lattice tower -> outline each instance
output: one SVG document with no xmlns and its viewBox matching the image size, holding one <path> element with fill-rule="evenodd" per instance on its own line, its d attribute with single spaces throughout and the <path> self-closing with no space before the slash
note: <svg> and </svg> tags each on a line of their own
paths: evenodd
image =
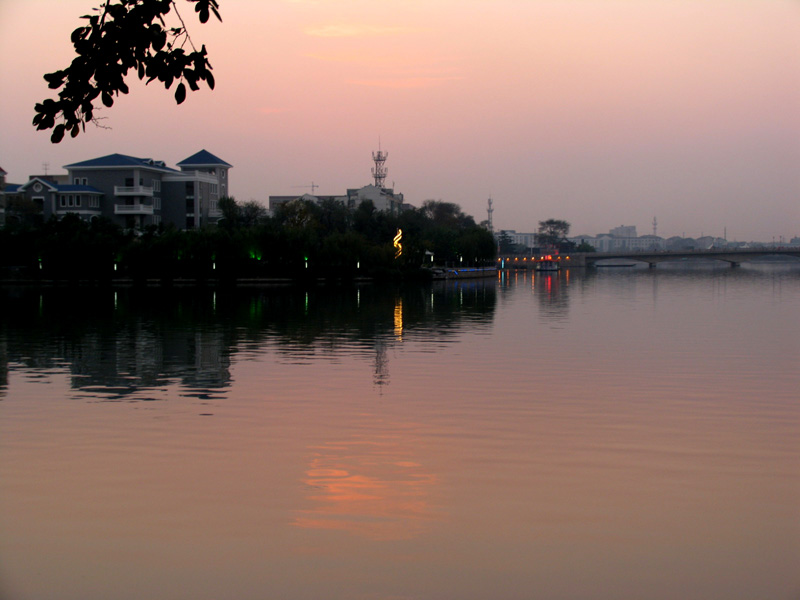
<svg viewBox="0 0 800 600">
<path fill-rule="evenodd" d="M 387 170 L 385 166 L 385 162 L 388 157 L 388 153 L 379 149 L 377 152 L 373 152 L 372 156 L 376 166 L 372 168 L 372 175 L 373 175 L 376 187 L 383 188 L 387 174 Z"/>
</svg>

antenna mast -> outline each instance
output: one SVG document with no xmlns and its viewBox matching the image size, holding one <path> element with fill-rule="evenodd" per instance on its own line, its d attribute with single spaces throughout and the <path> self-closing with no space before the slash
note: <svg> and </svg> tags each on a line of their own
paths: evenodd
<svg viewBox="0 0 800 600">
<path fill-rule="evenodd" d="M 654 215 L 653 222 L 653 236 L 657 236 L 657 220 L 655 216 Z"/>
<path fill-rule="evenodd" d="M 380 148 L 380 140 L 379 143 L 379 151 L 371 153 L 376 166 L 372 169 L 372 173 L 375 182 L 375 186 L 379 188 L 383 188 L 387 174 L 387 170 L 384 163 L 388 157 L 388 152 L 383 152 Z"/>
<path fill-rule="evenodd" d="M 488 213 L 488 230 L 493 233 L 493 201 L 491 197 L 488 200 L 487 215 Z"/>
</svg>

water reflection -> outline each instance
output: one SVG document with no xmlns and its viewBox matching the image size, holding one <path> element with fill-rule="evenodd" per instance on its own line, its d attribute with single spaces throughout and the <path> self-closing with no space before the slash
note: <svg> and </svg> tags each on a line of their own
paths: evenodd
<svg viewBox="0 0 800 600">
<path fill-rule="evenodd" d="M 329 442 L 311 449 L 312 458 L 306 473 L 305 482 L 309 489 L 307 500 L 311 507 L 300 511 L 292 524 L 302 528 L 345 531 L 355 535 L 377 540 L 413 539 L 422 532 L 426 523 L 436 517 L 428 501 L 429 494 L 437 479 L 435 475 L 427 471 L 414 454 L 414 436 L 411 430 L 386 431 L 384 426 L 373 423 L 363 429 L 370 432 L 355 434 L 350 439 Z"/>
<path fill-rule="evenodd" d="M 220 396 L 231 384 L 231 356 L 252 357 L 269 347 L 287 362 L 306 364 L 323 356 L 346 352 L 369 356 L 374 363 L 374 384 L 385 387 L 390 381 L 387 349 L 421 337 L 433 342 L 446 340 L 467 325 L 473 330 L 490 326 L 495 308 L 494 280 L 406 287 L 382 286 L 300 289 L 288 287 L 264 290 L 55 288 L 41 290 L 18 288 L 0 290 L 0 298 L 5 309 L 0 317 L 0 395 L 8 384 L 8 371 L 67 370 L 73 388 L 107 400 L 153 400 L 146 394 L 178 381 L 187 396 L 210 398 Z"/>
<path fill-rule="evenodd" d="M 531 277 L 531 287 L 532 291 L 539 302 L 540 312 L 540 319 L 544 321 L 562 321 L 568 319 L 569 303 L 569 292 L 571 273 L 571 269 L 565 269 L 558 271 L 546 271 L 533 273 Z"/>
</svg>

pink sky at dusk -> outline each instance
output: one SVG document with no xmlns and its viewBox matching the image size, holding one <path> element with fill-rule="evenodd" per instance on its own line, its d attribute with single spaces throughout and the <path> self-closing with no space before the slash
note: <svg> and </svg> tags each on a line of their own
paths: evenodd
<svg viewBox="0 0 800 600">
<path fill-rule="evenodd" d="M 188 3 L 178 2 L 196 43 L 206 43 L 218 86 L 192 93 L 179 108 L 163 86 L 137 84 L 110 109 L 99 112 L 109 129 L 94 129 L 56 145 L 30 125 L 34 104 L 51 94 L 41 75 L 67 66 L 73 57 L 68 35 L 96 4 L 89 0 L 0 0 L 0 77 L 2 81 L 0 160 L 10 182 L 21 183 L 48 163 L 50 172 L 63 172 L 62 165 L 115 152 L 159 159 L 171 166 L 204 147 L 233 165 L 230 192 L 239 200 L 265 201 L 270 194 L 304 193 L 313 180 L 320 194 L 335 194 L 370 183 L 371 153 L 380 144 L 389 154 L 387 180 L 414 206 L 433 198 L 457 203 L 479 221 L 485 219 L 487 198 L 494 198 L 494 228 L 535 232 L 539 220 L 559 218 L 571 221 L 573 234 L 599 234 L 621 224 L 636 225 L 640 234 L 652 233 L 652 217 L 657 216 L 659 235 L 724 235 L 733 240 L 770 240 L 800 235 L 800 3 L 795 0 L 386 0 L 219 0 L 224 23 L 198 24 Z"/>
</svg>

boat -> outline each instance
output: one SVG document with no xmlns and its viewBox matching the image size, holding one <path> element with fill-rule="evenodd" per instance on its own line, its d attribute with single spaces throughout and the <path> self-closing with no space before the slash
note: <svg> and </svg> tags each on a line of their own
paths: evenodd
<svg viewBox="0 0 800 600">
<path fill-rule="evenodd" d="M 560 265 L 559 261 L 546 259 L 544 260 L 540 260 L 535 263 L 535 271 L 557 271 L 560 269 Z"/>
<path fill-rule="evenodd" d="M 436 268 L 430 269 L 433 280 L 466 279 L 493 277 L 497 275 L 497 269 L 494 265 L 490 267 L 477 267 L 455 268 Z"/>
</svg>

